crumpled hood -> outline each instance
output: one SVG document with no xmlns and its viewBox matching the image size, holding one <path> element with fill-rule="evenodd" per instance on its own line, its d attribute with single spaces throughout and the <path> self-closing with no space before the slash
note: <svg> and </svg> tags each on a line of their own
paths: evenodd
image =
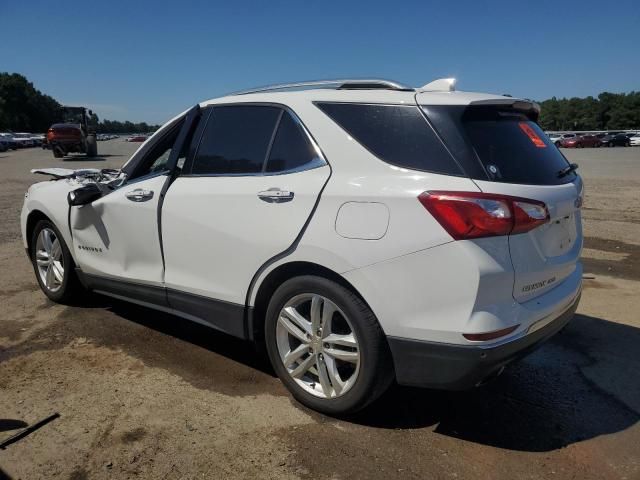
<svg viewBox="0 0 640 480">
<path fill-rule="evenodd" d="M 108 183 L 114 180 L 121 178 L 124 180 L 124 175 L 121 170 L 111 169 L 71 169 L 56 167 L 51 168 L 33 169 L 32 168 L 31 173 L 48 175 L 52 176 L 55 180 L 64 179 L 75 179 L 82 183 L 91 182 Z"/>
<path fill-rule="evenodd" d="M 48 175 L 52 177 L 52 181 L 39 182 L 31 186 L 28 191 L 33 192 L 56 184 L 56 188 L 60 188 L 60 184 L 66 184 L 65 190 L 71 190 L 90 183 L 99 183 L 111 186 L 113 188 L 119 187 L 126 180 L 126 175 L 119 170 L 109 169 L 79 169 L 75 170 L 71 169 L 54 167 L 54 168 L 33 169 L 30 173 Z"/>
</svg>

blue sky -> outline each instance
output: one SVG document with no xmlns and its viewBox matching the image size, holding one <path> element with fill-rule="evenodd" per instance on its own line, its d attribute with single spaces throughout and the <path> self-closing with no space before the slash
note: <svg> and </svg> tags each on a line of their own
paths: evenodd
<svg viewBox="0 0 640 480">
<path fill-rule="evenodd" d="M 123 2 L 0 0 L 0 46 L 0 71 L 18 72 L 27 76 L 37 88 L 65 103 L 91 105 L 103 119 L 161 122 L 196 102 L 250 86 L 305 79 L 372 76 L 389 78 L 417 86 L 439 77 L 456 76 L 459 89 L 503 93 L 532 98 L 597 95 L 600 91 L 625 92 L 640 89 L 640 7 L 635 0 L 623 0 L 610 4 L 592 1 L 468 1 L 342 2 L 226 1 L 159 1 L 139 0 Z"/>
</svg>

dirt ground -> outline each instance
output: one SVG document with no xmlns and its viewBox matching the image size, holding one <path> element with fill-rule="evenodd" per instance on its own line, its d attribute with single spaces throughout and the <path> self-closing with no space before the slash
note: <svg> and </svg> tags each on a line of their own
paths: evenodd
<svg viewBox="0 0 640 480">
<path fill-rule="evenodd" d="M 588 149 L 566 152 L 579 165 L 586 184 L 584 264 L 588 275 L 578 315 L 565 330 L 532 355 L 510 368 L 493 383 L 470 392 L 450 393 L 396 387 L 367 410 L 354 417 L 341 420 L 325 417 L 303 408 L 292 400 L 267 364 L 250 345 L 177 318 L 101 297 L 89 297 L 83 307 L 67 307 L 50 303 L 40 291 L 20 240 L 19 214 L 25 189 L 38 179 L 28 172 L 32 167 L 55 166 L 77 167 L 119 167 L 137 145 L 115 140 L 99 144 L 104 156 L 94 162 L 54 160 L 50 152 L 34 149 L 0 154 L 0 441 L 12 434 L 17 421 L 33 423 L 57 411 L 60 417 L 0 453 L 0 478 L 27 479 L 50 478 L 79 479 L 124 478 L 184 479 L 203 478 L 351 479 L 414 478 L 426 479 L 473 478 L 640 479 L 640 148 Z"/>
</svg>

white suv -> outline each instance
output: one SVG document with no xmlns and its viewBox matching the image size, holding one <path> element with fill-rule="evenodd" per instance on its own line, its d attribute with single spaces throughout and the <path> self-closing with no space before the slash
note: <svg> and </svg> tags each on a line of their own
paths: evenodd
<svg viewBox="0 0 640 480">
<path fill-rule="evenodd" d="M 456 92 L 451 81 L 437 81 L 416 89 L 381 80 L 302 83 L 243 92 L 204 102 L 171 120 L 141 146 L 121 170 L 40 170 L 58 179 L 30 187 L 21 213 L 24 243 L 44 293 L 54 301 L 69 302 L 83 288 L 168 312 L 265 345 L 274 369 L 295 398 L 314 409 L 333 414 L 357 411 L 378 397 L 394 379 L 401 384 L 460 390 L 478 385 L 564 327 L 576 309 L 581 290 L 581 178 L 536 124 L 539 107 L 529 101 L 487 94 Z"/>
</svg>

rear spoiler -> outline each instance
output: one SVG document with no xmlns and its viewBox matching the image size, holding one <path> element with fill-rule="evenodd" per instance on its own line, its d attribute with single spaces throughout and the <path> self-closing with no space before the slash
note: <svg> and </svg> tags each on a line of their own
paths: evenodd
<svg viewBox="0 0 640 480">
<path fill-rule="evenodd" d="M 490 106 L 494 105 L 511 107 L 513 109 L 524 113 L 535 120 L 538 119 L 541 109 L 539 104 L 530 100 L 506 98 L 498 98 L 494 99 L 490 99 L 473 101 L 468 104 L 471 106 Z"/>
</svg>

